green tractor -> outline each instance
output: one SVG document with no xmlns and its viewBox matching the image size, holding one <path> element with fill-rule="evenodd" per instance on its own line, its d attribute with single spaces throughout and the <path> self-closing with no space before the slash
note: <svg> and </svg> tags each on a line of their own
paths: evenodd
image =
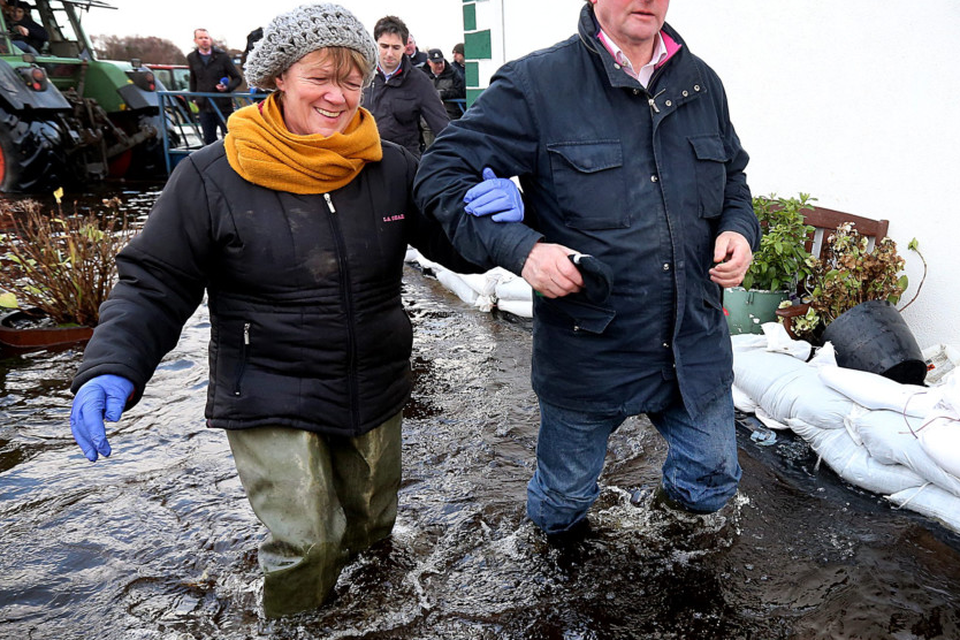
<svg viewBox="0 0 960 640">
<path fill-rule="evenodd" d="M 59 187 L 100 181 L 109 177 L 164 178 L 165 172 L 157 90 L 162 90 L 151 71 L 138 60 L 123 62 L 98 60 L 81 22 L 81 14 L 93 8 L 115 8 L 100 0 L 34 0 L 30 17 L 45 29 L 49 39 L 38 48 L 24 46 L 22 32 L 13 23 L 15 16 L 4 11 L 0 21 L 0 192 L 45 193 Z M 13 4 L 13 0 L 0 0 L 0 4 Z"/>
</svg>

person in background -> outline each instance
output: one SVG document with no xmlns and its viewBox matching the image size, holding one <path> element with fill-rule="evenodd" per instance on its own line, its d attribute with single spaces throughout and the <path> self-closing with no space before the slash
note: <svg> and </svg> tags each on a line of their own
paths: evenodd
<svg viewBox="0 0 960 640">
<path fill-rule="evenodd" d="M 412 66 L 425 71 L 427 59 L 427 54 L 418 49 L 415 38 L 412 34 L 408 34 L 406 40 L 405 51 L 406 55 L 410 58 Z"/>
<path fill-rule="evenodd" d="M 477 267 L 459 257 L 436 222 L 423 217 L 411 198 L 417 160 L 402 147 L 380 139 L 372 114 L 359 106 L 362 89 L 371 81 L 377 63 L 377 44 L 348 10 L 333 4 L 305 5 L 273 18 L 244 68 L 250 85 L 274 90 L 266 100 L 234 112 L 226 139 L 198 150 L 178 164 L 152 210 L 144 228 L 117 256 L 119 280 L 101 309 L 100 320 L 74 380 L 70 427 L 84 455 L 91 461 L 111 453 L 104 425 L 138 403 L 160 359 L 176 344 L 182 327 L 207 295 L 211 329 L 206 413 L 207 427 L 225 429 L 237 470 L 253 510 L 270 532 L 258 551 L 264 575 L 263 606 L 268 618 L 314 609 L 328 598 L 346 561 L 391 533 L 396 518 L 401 472 L 401 412 L 411 393 L 411 324 L 403 309 L 401 280 L 408 243 L 456 271 L 477 272 Z"/>
<path fill-rule="evenodd" d="M 242 78 L 228 54 L 220 48 L 214 46 L 212 39 L 206 29 L 199 28 L 194 30 L 194 41 L 197 48 L 186 56 L 189 67 L 189 92 L 218 93 L 230 93 L 240 86 Z M 199 118 L 205 146 L 211 144 L 218 139 L 218 129 L 226 136 L 227 130 L 227 119 L 233 110 L 233 102 L 231 98 L 211 98 L 203 96 L 195 99 L 199 112 Z"/>
<path fill-rule="evenodd" d="M 740 477 L 731 391 L 733 354 L 721 300 L 722 289 L 740 284 L 761 236 L 744 172 L 748 159 L 730 120 L 726 96 L 720 79 L 664 21 L 670 0 L 587 0 L 580 13 L 578 33 L 565 41 L 502 66 L 465 115 L 451 125 L 423 157 L 415 186 L 419 206 L 442 222 L 462 255 L 484 266 L 500 265 L 522 276 L 535 288 L 532 381 L 540 402 L 541 420 L 534 475 L 528 485 L 527 514 L 551 540 L 570 540 L 590 531 L 586 513 L 599 494 L 598 482 L 609 436 L 629 416 L 645 413 L 669 445 L 659 487 L 648 494 L 657 514 L 706 514 L 719 510 L 735 495 Z M 531 214 L 524 224 L 501 225 L 477 214 L 523 219 L 523 203 Z M 500 193 L 518 176 L 525 201 Z"/>
<path fill-rule="evenodd" d="M 33 20 L 30 14 L 31 5 L 20 0 L 12 3 L 9 28 L 13 34 L 12 39 L 14 46 L 26 53 L 38 54 L 50 38 L 45 28 Z"/>
<path fill-rule="evenodd" d="M 463 78 L 465 78 L 465 64 L 464 43 L 457 43 L 453 48 L 452 53 L 453 59 L 451 65 L 461 76 Z"/>
<path fill-rule="evenodd" d="M 374 28 L 374 35 L 379 49 L 379 63 L 371 86 L 364 92 L 362 105 L 373 113 L 382 137 L 403 146 L 418 157 L 427 144 L 422 135 L 421 117 L 432 134 L 438 134 L 449 124 L 449 118 L 437 92 L 427 74 L 413 69 L 411 60 L 403 51 L 409 35 L 406 25 L 399 17 L 387 16 L 379 19 Z"/>
<path fill-rule="evenodd" d="M 458 119 L 464 110 L 459 103 L 450 101 L 455 100 L 464 100 L 466 95 L 463 78 L 447 63 L 440 49 L 430 49 L 428 53 L 428 73 L 445 107 L 450 120 Z"/>
</svg>

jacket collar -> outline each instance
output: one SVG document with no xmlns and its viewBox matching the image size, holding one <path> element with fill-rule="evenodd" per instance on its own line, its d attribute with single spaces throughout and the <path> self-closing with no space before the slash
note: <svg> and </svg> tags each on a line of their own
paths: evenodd
<svg viewBox="0 0 960 640">
<path fill-rule="evenodd" d="M 594 13 L 593 5 L 588 3 L 582 8 L 579 21 L 578 32 L 581 43 L 592 53 L 599 57 L 611 86 L 615 87 L 636 88 L 641 86 L 638 81 L 621 70 L 614 59 L 596 36 L 600 29 Z M 687 46 L 681 37 L 669 24 L 665 23 L 662 30 L 668 54 L 667 58 L 659 67 L 669 66 L 690 69 L 684 62 L 690 57 L 686 53 Z"/>
</svg>

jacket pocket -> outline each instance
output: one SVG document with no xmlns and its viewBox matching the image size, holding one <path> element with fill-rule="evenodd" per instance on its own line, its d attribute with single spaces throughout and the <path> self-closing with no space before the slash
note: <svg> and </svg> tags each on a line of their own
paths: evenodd
<svg viewBox="0 0 960 640">
<path fill-rule="evenodd" d="M 592 334 L 602 334 L 616 315 L 615 309 L 598 306 L 566 296 L 567 297 L 553 299 L 547 298 L 540 298 L 542 304 L 538 312 L 542 320 L 555 326 L 563 326 L 576 331 L 585 331 Z"/>
<path fill-rule="evenodd" d="M 699 215 L 704 218 L 718 217 L 722 213 L 726 180 L 726 169 L 725 164 L 728 159 L 720 134 L 708 134 L 688 138 L 693 148 L 696 159 L 696 173 Z"/>
<path fill-rule="evenodd" d="M 622 147 L 618 140 L 583 142 L 564 142 L 551 144 L 547 146 L 556 193 L 565 224 L 572 228 L 586 230 L 625 228 L 629 226 L 629 215 L 624 203 L 626 187 L 622 169 L 623 165 Z"/>
<path fill-rule="evenodd" d="M 251 322 L 244 322 L 242 330 L 242 340 L 240 346 L 239 356 L 235 373 L 233 395 L 237 397 L 241 395 L 243 379 L 247 363 L 250 344 L 250 334 Z"/>
</svg>

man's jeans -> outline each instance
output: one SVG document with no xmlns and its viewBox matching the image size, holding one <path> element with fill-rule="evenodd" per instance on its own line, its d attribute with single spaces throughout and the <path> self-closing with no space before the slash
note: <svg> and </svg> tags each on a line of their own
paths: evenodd
<svg viewBox="0 0 960 640">
<path fill-rule="evenodd" d="M 537 468 L 528 485 L 527 512 L 532 521 L 547 534 L 563 532 L 582 519 L 599 494 L 597 481 L 603 466 L 609 436 L 628 416 L 618 411 L 604 414 L 588 413 L 558 407 L 540 400 L 541 422 L 537 448 Z M 737 457 L 734 410 L 731 394 L 727 391 L 709 404 L 700 416 L 692 419 L 679 398 L 665 410 L 646 414 L 668 444 L 668 453 L 662 469 L 662 486 L 668 497 L 692 512 L 707 513 L 719 510 L 736 492 L 741 473 Z"/>
<path fill-rule="evenodd" d="M 226 137 L 227 131 L 226 123 L 224 119 L 231 114 L 227 113 L 222 115 L 215 111 L 208 111 L 202 110 L 198 113 L 203 136 L 204 145 L 209 145 L 218 140 L 218 128 Z"/>
</svg>

